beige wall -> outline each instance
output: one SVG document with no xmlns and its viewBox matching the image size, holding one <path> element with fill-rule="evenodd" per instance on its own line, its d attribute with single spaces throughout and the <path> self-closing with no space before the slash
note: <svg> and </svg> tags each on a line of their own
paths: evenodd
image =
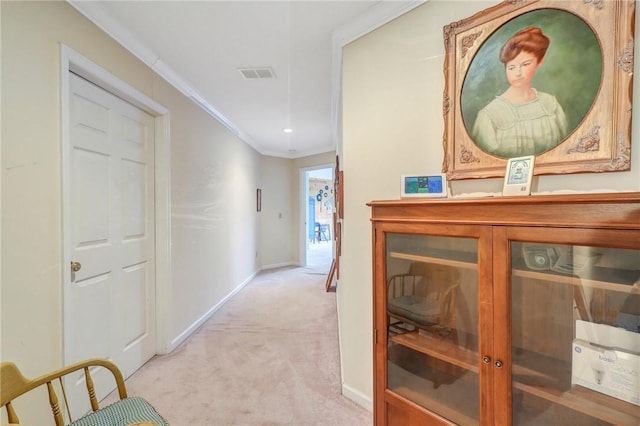
<svg viewBox="0 0 640 426">
<path fill-rule="evenodd" d="M 297 198 L 293 188 L 295 183 L 290 180 L 292 161 L 288 159 L 264 156 L 262 160 L 262 210 L 259 214 L 260 218 L 262 253 L 261 263 L 264 268 L 270 268 L 297 264 L 297 254 L 295 246 L 295 205 Z"/>
<path fill-rule="evenodd" d="M 254 150 L 231 134 L 219 123 L 164 82 L 155 91 L 156 99 L 171 110 L 171 202 L 172 314 L 170 334 L 174 342 L 185 334 L 193 331 L 194 324 L 238 286 L 250 278 L 260 268 L 257 257 L 258 245 L 258 218 L 255 206 L 255 191 L 260 180 L 260 157 Z"/>
<path fill-rule="evenodd" d="M 298 158 L 293 160 L 267 156 L 262 157 L 261 164 L 262 212 L 258 213 L 259 220 L 261 248 L 259 261 L 263 269 L 301 264 L 301 251 L 306 240 L 303 236 L 307 234 L 300 223 L 301 208 L 305 207 L 302 202 L 303 196 L 301 185 L 301 169 L 312 168 L 319 166 L 332 166 L 335 162 L 335 151 Z"/>
<path fill-rule="evenodd" d="M 17 361 L 26 376 L 36 376 L 62 365 L 62 298 L 62 243 L 60 65 L 61 44 L 67 45 L 169 110 L 171 155 L 170 192 L 171 259 L 168 295 L 172 303 L 166 323 L 170 346 L 179 343 L 220 303 L 260 269 L 260 250 L 274 255 L 267 260 L 276 263 L 294 260 L 295 247 L 279 251 L 281 240 L 272 239 L 260 245 L 259 229 L 273 229 L 285 221 L 260 218 L 255 207 L 255 192 L 264 178 L 270 181 L 268 188 L 283 192 L 267 201 L 268 211 L 283 211 L 288 222 L 294 216 L 297 180 L 291 181 L 293 160 L 276 161 L 276 168 L 282 166 L 285 171 L 272 175 L 272 164 L 240 140 L 63 1 L 31 2 L 0 2 L 2 69 L 2 147 L 1 201 L 2 239 L 0 359 Z M 45 406 L 41 410 L 30 408 L 24 421 L 28 424 L 50 424 L 50 411 Z M 297 239 L 287 221 L 286 241 Z"/>
<path fill-rule="evenodd" d="M 442 99 L 444 84 L 443 65 L 444 61 L 443 26 L 498 3 L 494 1 L 440 1 L 432 0 L 345 47 L 343 53 L 343 132 L 341 164 L 345 175 L 345 212 L 340 281 L 338 288 L 338 306 L 340 322 L 341 356 L 343 371 L 343 391 L 364 405 L 370 405 L 372 396 L 372 275 L 370 210 L 365 203 L 375 199 L 395 199 L 399 197 L 399 176 L 406 172 L 440 171 L 443 158 L 442 136 L 443 132 Z M 640 148 L 632 148 L 632 172 L 548 176 L 540 177 L 538 191 L 606 189 L 621 191 L 640 190 Z M 452 182 L 453 195 L 470 192 L 501 192 L 502 178 Z M 638 143 L 639 121 L 635 116 L 633 127 L 634 143 Z M 638 102 L 639 85 L 635 84 L 634 99 Z"/>
</svg>

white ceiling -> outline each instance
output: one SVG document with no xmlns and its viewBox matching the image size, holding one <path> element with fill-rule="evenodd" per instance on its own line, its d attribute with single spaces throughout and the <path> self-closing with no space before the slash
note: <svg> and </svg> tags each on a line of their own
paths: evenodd
<svg viewBox="0 0 640 426">
<path fill-rule="evenodd" d="M 68 0 L 69 3 L 180 90 L 218 119 L 240 138 L 265 155 L 293 158 L 335 150 L 338 131 L 341 47 L 347 43 L 418 5 L 424 1 L 334 1 L 328 0 L 314 1 L 99 1 Z M 238 68 L 271 67 L 276 77 L 269 79 L 246 79 Z M 287 126 L 294 131 L 289 134 L 282 132 Z"/>
</svg>

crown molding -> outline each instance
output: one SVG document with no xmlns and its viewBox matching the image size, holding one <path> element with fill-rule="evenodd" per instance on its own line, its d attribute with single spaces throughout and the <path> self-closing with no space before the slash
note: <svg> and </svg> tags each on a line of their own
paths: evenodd
<svg viewBox="0 0 640 426">
<path fill-rule="evenodd" d="M 341 47 L 363 36 L 379 27 L 429 1 L 430 0 L 404 0 L 394 1 L 384 0 L 379 2 L 358 16 L 334 30 L 332 37 L 335 46 L 337 44 Z"/>
<path fill-rule="evenodd" d="M 327 152 L 321 149 L 313 152 L 298 152 L 285 155 L 264 150 L 250 137 L 209 103 L 187 82 L 177 73 L 161 60 L 158 54 L 150 49 L 128 30 L 106 12 L 100 2 L 81 0 L 66 0 L 71 6 L 88 19 L 188 98 L 223 125 L 231 132 L 262 155 L 270 155 L 288 158 L 298 158 L 304 156 Z M 429 0 L 416 0 L 412 1 L 381 1 L 370 8 L 364 13 L 335 30 L 332 35 L 331 115 L 331 149 L 336 149 L 339 140 L 341 87 L 342 61 L 342 48 L 349 43 L 424 3 Z"/>
<path fill-rule="evenodd" d="M 105 11 L 100 2 L 81 0 L 67 0 L 68 3 L 107 34 L 174 87 L 219 122 L 240 139 L 262 154 L 256 142 L 203 98 L 197 91 L 176 72 L 160 59 L 159 55 L 150 49 L 136 37 L 125 27 L 115 20 Z"/>
</svg>

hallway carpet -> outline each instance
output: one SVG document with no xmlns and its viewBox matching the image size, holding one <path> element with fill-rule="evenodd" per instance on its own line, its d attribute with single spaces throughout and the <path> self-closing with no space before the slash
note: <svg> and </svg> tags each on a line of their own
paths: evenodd
<svg viewBox="0 0 640 426">
<path fill-rule="evenodd" d="M 373 424 L 371 413 L 341 396 L 335 293 L 325 293 L 326 274 L 314 268 L 293 267 L 264 271 L 213 315 L 201 328 L 171 354 L 155 357 L 127 380 L 129 395 L 145 397 L 174 426 L 236 425 L 245 426 L 271 425 L 366 426 Z"/>
</svg>

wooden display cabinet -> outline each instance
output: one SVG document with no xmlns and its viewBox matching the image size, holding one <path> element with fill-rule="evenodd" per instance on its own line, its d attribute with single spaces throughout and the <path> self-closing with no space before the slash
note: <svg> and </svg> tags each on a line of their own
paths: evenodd
<svg viewBox="0 0 640 426">
<path fill-rule="evenodd" d="M 576 337 L 576 324 L 604 324 L 605 329 L 622 328 L 636 335 L 640 318 L 640 193 L 617 193 L 425 200 L 371 201 L 374 257 L 374 424 L 396 426 L 450 424 L 469 425 L 640 425 L 640 400 L 628 400 L 576 384 L 577 352 L 572 346 Z"/>
</svg>

